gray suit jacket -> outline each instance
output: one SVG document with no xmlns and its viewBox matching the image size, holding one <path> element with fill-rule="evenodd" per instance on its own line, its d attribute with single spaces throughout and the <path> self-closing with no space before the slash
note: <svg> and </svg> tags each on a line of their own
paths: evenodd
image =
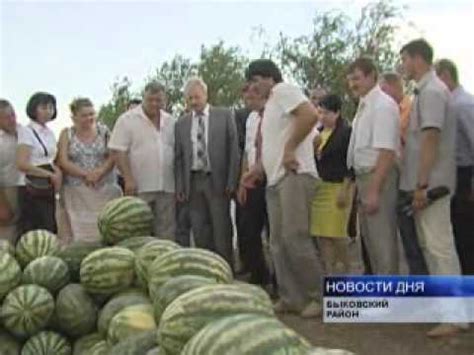
<svg viewBox="0 0 474 355">
<path fill-rule="evenodd" d="M 229 109 L 221 108 L 216 108 L 211 106 L 209 112 L 209 121 L 207 146 L 211 169 L 211 176 L 214 189 L 218 193 L 224 193 L 225 189 L 235 190 L 237 186 L 240 171 L 238 141 L 236 125 L 232 113 Z M 191 134 L 192 120 L 192 113 L 188 113 L 181 117 L 176 124 L 175 131 L 175 166 L 176 188 L 176 193 L 183 193 L 189 198 L 190 193 L 191 175 L 191 171 L 193 160 L 193 151 Z"/>
</svg>

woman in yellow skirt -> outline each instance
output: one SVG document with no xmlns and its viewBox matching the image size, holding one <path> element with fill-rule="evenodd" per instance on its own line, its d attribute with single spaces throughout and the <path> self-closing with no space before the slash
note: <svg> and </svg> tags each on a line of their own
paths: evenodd
<svg viewBox="0 0 474 355">
<path fill-rule="evenodd" d="M 322 262 L 327 275 L 349 272 L 349 265 L 348 246 L 349 240 L 347 230 L 352 205 L 353 191 L 350 175 L 346 162 L 347 151 L 351 133 L 351 128 L 348 122 L 341 117 L 342 100 L 336 95 L 327 95 L 319 102 L 320 122 L 319 132 L 314 141 L 316 163 L 320 179 L 317 183 L 316 195 L 312 205 L 311 228 L 311 233 L 317 240 L 317 244 L 320 251 Z"/>
</svg>

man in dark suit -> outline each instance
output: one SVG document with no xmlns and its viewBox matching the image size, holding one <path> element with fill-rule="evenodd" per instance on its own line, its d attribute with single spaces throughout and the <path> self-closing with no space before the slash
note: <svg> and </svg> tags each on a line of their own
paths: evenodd
<svg viewBox="0 0 474 355">
<path fill-rule="evenodd" d="M 230 215 L 230 199 L 236 190 L 239 171 L 239 156 L 237 130 L 232 112 L 228 109 L 211 107 L 207 102 L 207 85 L 200 79 L 194 78 L 189 80 L 185 86 L 185 96 L 191 111 L 177 122 L 175 130 L 175 169 L 177 198 L 179 202 L 188 201 L 190 209 L 191 225 L 196 246 L 217 252 L 222 256 L 232 265 L 232 227 Z"/>
</svg>

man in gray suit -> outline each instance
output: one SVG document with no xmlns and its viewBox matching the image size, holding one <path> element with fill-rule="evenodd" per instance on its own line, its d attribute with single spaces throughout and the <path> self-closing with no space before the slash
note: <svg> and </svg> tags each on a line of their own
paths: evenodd
<svg viewBox="0 0 474 355">
<path fill-rule="evenodd" d="M 227 109 L 211 107 L 207 102 L 207 85 L 200 79 L 194 78 L 189 80 L 185 86 L 184 93 L 191 111 L 177 122 L 175 130 L 175 170 L 177 198 L 179 202 L 187 201 L 189 205 L 192 229 L 196 246 L 214 251 L 223 256 L 232 266 L 232 227 L 230 213 L 230 199 L 237 186 L 239 167 L 238 139 L 235 122 L 231 111 Z"/>
</svg>

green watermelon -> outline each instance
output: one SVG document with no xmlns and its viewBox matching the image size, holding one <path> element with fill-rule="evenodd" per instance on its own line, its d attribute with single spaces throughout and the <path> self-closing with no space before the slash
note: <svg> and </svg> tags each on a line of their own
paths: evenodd
<svg viewBox="0 0 474 355">
<path fill-rule="evenodd" d="M 0 314 L 4 327 L 13 334 L 19 337 L 25 337 L 33 335 L 44 328 L 48 323 L 54 311 L 54 301 L 53 297 L 48 290 L 40 286 L 34 285 L 25 285 L 17 287 L 13 290 L 5 297 Z"/>
<path fill-rule="evenodd" d="M 73 355 L 87 355 L 89 354 L 89 350 L 96 344 L 100 342 L 105 340 L 100 333 L 93 333 L 84 336 L 75 341 L 73 347 Z"/>
<path fill-rule="evenodd" d="M 74 242 L 67 246 L 58 253 L 58 257 L 65 261 L 69 268 L 70 278 L 72 282 L 80 282 L 80 266 L 83 259 L 92 252 L 99 249 L 103 247 L 101 243 L 83 242 Z"/>
<path fill-rule="evenodd" d="M 98 342 L 90 348 L 87 354 L 88 355 L 110 355 L 109 353 L 110 347 L 106 340 L 103 340 Z"/>
<path fill-rule="evenodd" d="M 228 283 L 232 282 L 233 277 L 231 269 L 227 262 L 223 258 L 217 254 L 207 250 L 196 248 L 184 248 L 170 251 L 156 258 L 149 267 L 148 273 L 149 281 L 149 289 L 150 295 L 153 300 L 157 297 L 159 288 L 167 281 L 173 277 L 184 275 L 193 275 L 206 277 L 214 279 L 220 283 Z"/>
<path fill-rule="evenodd" d="M 97 309 L 94 303 L 81 284 L 69 284 L 60 291 L 57 297 L 55 315 L 59 329 L 66 334 L 72 337 L 79 337 L 93 332 L 95 328 L 97 319 Z"/>
<path fill-rule="evenodd" d="M 59 253 L 60 247 L 57 237 L 52 233 L 46 230 L 33 230 L 22 235 L 16 246 L 16 257 L 21 266 L 24 267 L 30 262 L 35 259 L 42 256 L 54 256 Z"/>
<path fill-rule="evenodd" d="M 147 304 L 140 304 L 129 306 L 123 309 L 114 316 L 110 322 L 107 335 L 108 343 L 115 344 L 121 340 L 127 339 L 128 337 L 149 331 L 156 330 L 156 324 L 153 315 L 153 309 L 151 305 Z"/>
<path fill-rule="evenodd" d="M 244 313 L 248 313 L 257 314 L 265 316 L 274 316 L 274 314 L 271 301 L 264 291 L 260 290 L 256 287 L 243 287 L 240 285 L 212 285 L 208 286 L 203 286 L 185 293 L 180 296 L 171 303 L 165 310 L 160 320 L 158 331 L 158 343 L 165 350 L 167 355 L 171 355 L 180 354 L 186 343 L 200 330 L 206 325 L 219 319 L 233 315 Z"/>
<path fill-rule="evenodd" d="M 0 329 L 0 354 L 3 355 L 20 355 L 22 344 L 6 331 L 2 329 Z M 156 334 L 155 337 L 156 339 Z"/>
<path fill-rule="evenodd" d="M 140 237 L 136 237 L 128 238 L 116 244 L 116 246 L 127 248 L 135 253 L 145 245 L 150 242 L 158 240 L 156 239 L 158 238 L 151 236 L 138 236 Z"/>
<path fill-rule="evenodd" d="M 277 354 L 300 355 L 306 355 L 310 349 L 311 345 L 302 337 L 275 318 L 252 314 L 241 314 L 223 318 L 210 323 L 193 336 L 183 349 L 180 355 L 239 355 L 243 354 L 250 355 L 270 355 Z"/>
<path fill-rule="evenodd" d="M 156 341 L 156 330 L 144 332 L 126 338 L 126 339 L 119 341 L 116 345 L 111 348 L 110 354 L 117 355 L 141 355 L 145 354 L 150 350 L 157 346 Z"/>
<path fill-rule="evenodd" d="M 11 256 L 15 256 L 15 248 L 12 243 L 9 240 L 5 239 L 0 239 L 0 252 L 4 251 L 5 252 L 9 253 Z"/>
<path fill-rule="evenodd" d="M 151 235 L 153 231 L 154 216 L 151 209 L 148 204 L 139 198 L 135 197 L 126 196 L 111 201 L 107 203 L 101 212 L 98 217 L 98 227 L 105 244 L 113 245 L 125 239 L 135 237 Z"/>
<path fill-rule="evenodd" d="M 66 338 L 57 333 L 49 331 L 43 331 L 31 337 L 24 345 L 22 349 L 21 355 L 72 355 L 72 349 L 70 344 Z"/>
<path fill-rule="evenodd" d="M 142 247 L 136 252 L 135 269 L 136 270 L 137 282 L 139 286 L 146 286 L 148 283 L 148 269 L 151 264 L 157 257 L 162 255 L 168 251 L 179 249 L 181 247 L 177 244 L 169 240 L 156 240 L 150 242 L 146 244 Z"/>
<path fill-rule="evenodd" d="M 168 305 L 182 294 L 199 287 L 216 284 L 216 280 L 200 276 L 188 275 L 183 275 L 172 278 L 163 284 L 154 302 L 154 314 L 156 322 L 159 323 L 161 316 Z"/>
<path fill-rule="evenodd" d="M 23 284 L 36 284 L 44 287 L 54 294 L 60 289 L 69 283 L 69 272 L 67 264 L 60 258 L 53 256 L 42 256 L 30 262 L 24 269 L 22 281 Z"/>
<path fill-rule="evenodd" d="M 81 263 L 80 275 L 81 283 L 88 292 L 103 295 L 110 295 L 125 289 L 131 285 L 134 279 L 134 264 L 135 254 L 131 251 L 125 248 L 119 247 L 109 247 L 97 250 L 88 255 Z"/>
<path fill-rule="evenodd" d="M 157 347 L 153 348 L 146 353 L 146 355 L 165 355 L 164 352 L 161 351 L 160 347 Z"/>
<path fill-rule="evenodd" d="M 110 299 L 100 311 L 97 323 L 98 331 L 104 336 L 106 335 L 108 330 L 111 319 L 118 313 L 123 309 L 129 306 L 140 304 L 150 304 L 150 301 L 146 294 L 141 290 L 135 289 L 130 289 L 122 292 Z"/>
<path fill-rule="evenodd" d="M 8 253 L 4 251 L 0 251 L 0 301 L 14 288 L 20 283 L 21 279 L 21 269 L 15 258 Z"/>
</svg>

